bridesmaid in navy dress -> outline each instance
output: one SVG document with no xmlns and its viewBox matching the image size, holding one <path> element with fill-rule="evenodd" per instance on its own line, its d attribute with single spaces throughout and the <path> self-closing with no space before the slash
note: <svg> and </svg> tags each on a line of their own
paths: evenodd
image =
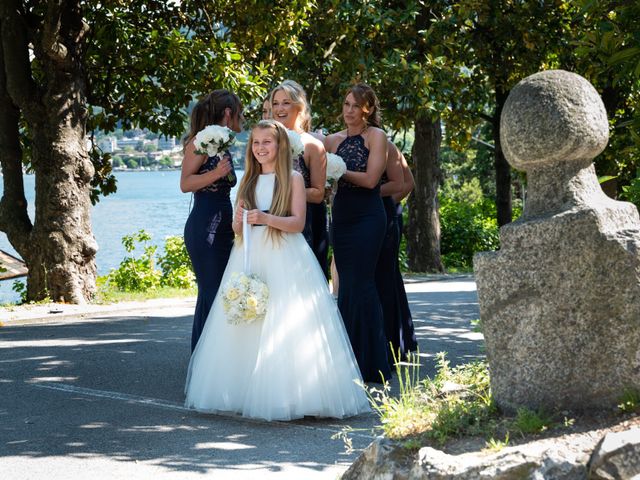
<svg viewBox="0 0 640 480">
<path fill-rule="evenodd" d="M 233 214 L 230 199 L 230 191 L 237 181 L 229 152 L 211 157 L 195 153 L 194 136 L 208 125 L 225 126 L 240 133 L 243 120 L 241 102 L 236 95 L 226 90 L 215 90 L 197 103 L 192 110 L 190 130 L 184 141 L 184 155 L 181 174 L 180 187 L 183 192 L 194 192 L 194 205 L 186 222 L 184 232 L 185 245 L 193 266 L 198 289 L 198 293 L 194 317 L 191 342 L 192 352 L 198 341 L 219 286 L 229 258 L 234 238 L 232 223 Z"/>
<path fill-rule="evenodd" d="M 380 382 L 391 377 L 387 341 L 384 328 L 382 307 L 375 281 L 375 271 L 386 230 L 386 216 L 380 193 L 380 179 L 386 167 L 387 139 L 384 131 L 379 128 L 380 122 L 379 105 L 376 95 L 368 85 L 358 83 L 348 90 L 342 109 L 342 116 L 347 128 L 326 137 L 325 142 L 327 150 L 341 156 L 347 165 L 347 171 L 339 181 L 332 212 L 332 237 L 336 267 L 340 282 L 338 293 L 338 305 L 364 380 L 368 382 Z"/>
<path fill-rule="evenodd" d="M 271 114 L 273 119 L 281 123 L 288 129 L 298 132 L 304 145 L 304 152 L 298 157 L 293 159 L 293 166 L 295 170 L 302 174 L 305 183 L 307 203 L 305 226 L 303 234 L 314 253 L 326 278 L 328 278 L 328 254 L 329 238 L 327 228 L 327 213 L 324 199 L 326 178 L 326 152 L 323 143 L 313 135 L 309 133 L 311 126 L 311 118 L 310 109 L 304 89 L 296 82 L 292 80 L 285 80 L 272 90 L 270 97 L 271 101 Z"/>
<path fill-rule="evenodd" d="M 399 264 L 399 255 L 400 243 L 403 232 L 403 208 L 401 201 L 407 197 L 413 190 L 415 186 L 414 177 L 404 156 L 400 150 L 394 144 L 394 149 L 399 157 L 402 168 L 403 176 L 403 187 L 400 193 L 392 195 L 396 208 L 395 213 L 398 226 L 398 242 L 396 248 L 396 259 L 398 259 L 396 273 L 396 286 L 399 293 L 398 297 L 400 302 L 401 316 L 400 324 L 401 330 L 400 336 L 405 352 L 416 351 L 418 347 L 413 321 Z"/>
<path fill-rule="evenodd" d="M 403 157 L 394 143 L 388 140 L 388 149 L 387 166 L 382 178 L 381 193 L 387 219 L 387 227 L 384 241 L 376 269 L 376 284 L 381 300 L 384 318 L 385 332 L 393 352 L 390 352 L 390 359 L 403 360 L 407 353 L 416 349 L 417 345 L 410 311 L 399 266 L 399 257 L 400 234 L 396 198 L 407 195 L 411 190 L 405 193 L 403 165 Z"/>
</svg>

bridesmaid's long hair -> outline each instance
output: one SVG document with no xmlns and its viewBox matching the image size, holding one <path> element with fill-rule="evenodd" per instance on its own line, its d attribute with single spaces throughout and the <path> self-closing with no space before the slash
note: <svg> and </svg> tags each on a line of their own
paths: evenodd
<svg viewBox="0 0 640 480">
<path fill-rule="evenodd" d="M 280 90 L 284 91 L 289 97 L 294 105 L 298 106 L 299 112 L 299 118 L 298 122 L 303 131 L 309 132 L 311 128 L 311 114 L 309 105 L 307 99 L 306 93 L 300 84 L 292 80 L 285 80 L 272 90 L 269 99 L 272 106 L 275 93 Z"/>
<path fill-rule="evenodd" d="M 365 114 L 367 114 L 366 120 L 367 126 L 373 126 L 381 129 L 381 117 L 379 101 L 373 89 L 368 85 L 361 82 L 350 87 L 346 92 L 345 97 L 351 92 L 356 101 L 360 106 Z"/>
<path fill-rule="evenodd" d="M 289 216 L 291 212 L 291 178 L 293 166 L 289 141 L 286 130 L 279 122 L 272 120 L 261 120 L 252 129 L 248 140 L 245 161 L 245 173 L 241 180 L 236 197 L 236 209 L 240 200 L 243 200 L 245 209 L 253 209 L 257 208 L 255 193 L 258 179 L 261 172 L 260 164 L 253 153 L 252 148 L 254 133 L 255 129 L 269 130 L 278 146 L 275 167 L 275 182 L 273 195 L 269 213 L 278 216 Z M 283 231 L 268 226 L 269 237 L 280 239 Z"/>
<path fill-rule="evenodd" d="M 192 140 L 199 131 L 203 130 L 206 126 L 219 124 L 224 118 L 226 108 L 230 109 L 232 119 L 239 115 L 242 109 L 242 105 L 237 95 L 225 89 L 215 90 L 198 101 L 192 110 L 190 117 L 190 130 L 183 140 L 183 149 Z"/>
</svg>

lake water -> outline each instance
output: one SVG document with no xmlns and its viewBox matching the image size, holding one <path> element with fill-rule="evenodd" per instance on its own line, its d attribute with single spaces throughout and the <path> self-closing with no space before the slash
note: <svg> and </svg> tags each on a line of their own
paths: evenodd
<svg viewBox="0 0 640 480">
<path fill-rule="evenodd" d="M 99 246 L 96 258 L 98 275 L 104 275 L 117 266 L 126 254 L 121 242 L 122 237 L 143 229 L 151 235 L 153 244 L 162 247 L 167 236 L 183 234 L 184 225 L 189 213 L 192 195 L 183 193 L 179 189 L 180 170 L 169 171 L 115 172 L 118 188 L 115 194 L 101 198 L 99 203 L 92 208 L 92 221 L 93 231 Z M 30 217 L 34 219 L 34 175 L 25 175 L 25 187 Z M 11 289 L 14 280 L 0 281 L 0 302 L 15 301 L 19 298 Z M 0 249 L 18 256 L 9 243 L 4 233 L 0 231 Z M 231 194 L 233 199 L 235 195 L 235 188 Z M 3 189 L 0 181 L 0 196 Z M 243 171 L 237 174 L 241 178 Z M 25 281 L 25 277 L 17 280 Z"/>
</svg>

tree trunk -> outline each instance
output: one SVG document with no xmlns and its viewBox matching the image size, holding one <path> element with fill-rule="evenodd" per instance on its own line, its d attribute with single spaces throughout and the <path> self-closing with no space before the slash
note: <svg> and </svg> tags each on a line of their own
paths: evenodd
<svg viewBox="0 0 640 480">
<path fill-rule="evenodd" d="M 496 198 L 497 220 L 499 226 L 512 222 L 512 202 L 511 179 L 511 171 L 510 166 L 505 157 L 501 146 L 500 137 L 500 119 L 502 110 L 508 94 L 500 89 L 496 87 L 496 111 L 493 121 L 493 133 L 495 149 L 494 152 L 494 164 L 496 176 Z"/>
<path fill-rule="evenodd" d="M 18 1 L 3 5 L 2 36 L 7 90 L 12 101 L 22 112 L 29 127 L 36 193 L 34 226 L 28 233 L 24 231 L 9 240 L 28 265 L 29 273 L 27 279 L 27 298 L 32 301 L 48 297 L 57 302 L 84 303 L 95 294 L 96 282 L 95 254 L 98 248 L 91 230 L 90 211 L 90 183 L 94 170 L 87 153 L 85 143 L 86 109 L 86 88 L 82 63 L 83 38 L 87 28 L 82 18 L 79 2 L 65 2 L 62 7 L 58 2 L 51 1 L 39 27 L 33 31 L 34 53 L 40 64 L 41 74 L 36 84 L 28 57 L 26 28 L 27 20 L 19 17 Z M 8 206 L 3 203 L 0 218 L 6 218 Z"/>
<path fill-rule="evenodd" d="M 19 128 L 20 112 L 8 95 L 4 63 L 4 57 L 2 44 L 0 41 L 0 165 L 3 175 L 3 195 L 0 201 L 0 230 L 6 233 L 9 240 L 17 251 L 25 251 L 28 246 L 28 240 L 32 225 L 27 213 L 27 202 L 25 197 L 22 170 L 22 151 L 19 139 Z M 2 27 L 0 22 L 0 33 Z"/>
<path fill-rule="evenodd" d="M 409 216 L 407 240 L 408 265 L 410 270 L 418 272 L 443 272 L 444 268 L 441 260 L 440 247 L 440 230 L 438 194 L 438 189 L 441 182 L 441 172 L 439 164 L 439 158 L 441 139 L 441 127 L 439 118 L 434 121 L 427 118 L 417 118 L 415 122 L 415 140 L 412 150 L 412 157 L 414 165 L 415 189 L 409 199 Z"/>
</svg>

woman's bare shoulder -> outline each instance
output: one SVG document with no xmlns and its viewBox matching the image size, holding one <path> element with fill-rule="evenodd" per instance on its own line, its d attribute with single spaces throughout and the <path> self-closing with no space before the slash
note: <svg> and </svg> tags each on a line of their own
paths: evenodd
<svg viewBox="0 0 640 480">
<path fill-rule="evenodd" d="M 324 140 L 324 145 L 327 152 L 334 152 L 339 144 L 347 137 L 346 130 L 341 131 L 337 132 L 327 135 Z"/>
<path fill-rule="evenodd" d="M 305 149 L 311 148 L 309 149 L 316 151 L 321 151 L 325 150 L 325 146 L 323 142 L 318 139 L 307 132 L 302 133 L 302 139 L 305 145 Z"/>
</svg>

